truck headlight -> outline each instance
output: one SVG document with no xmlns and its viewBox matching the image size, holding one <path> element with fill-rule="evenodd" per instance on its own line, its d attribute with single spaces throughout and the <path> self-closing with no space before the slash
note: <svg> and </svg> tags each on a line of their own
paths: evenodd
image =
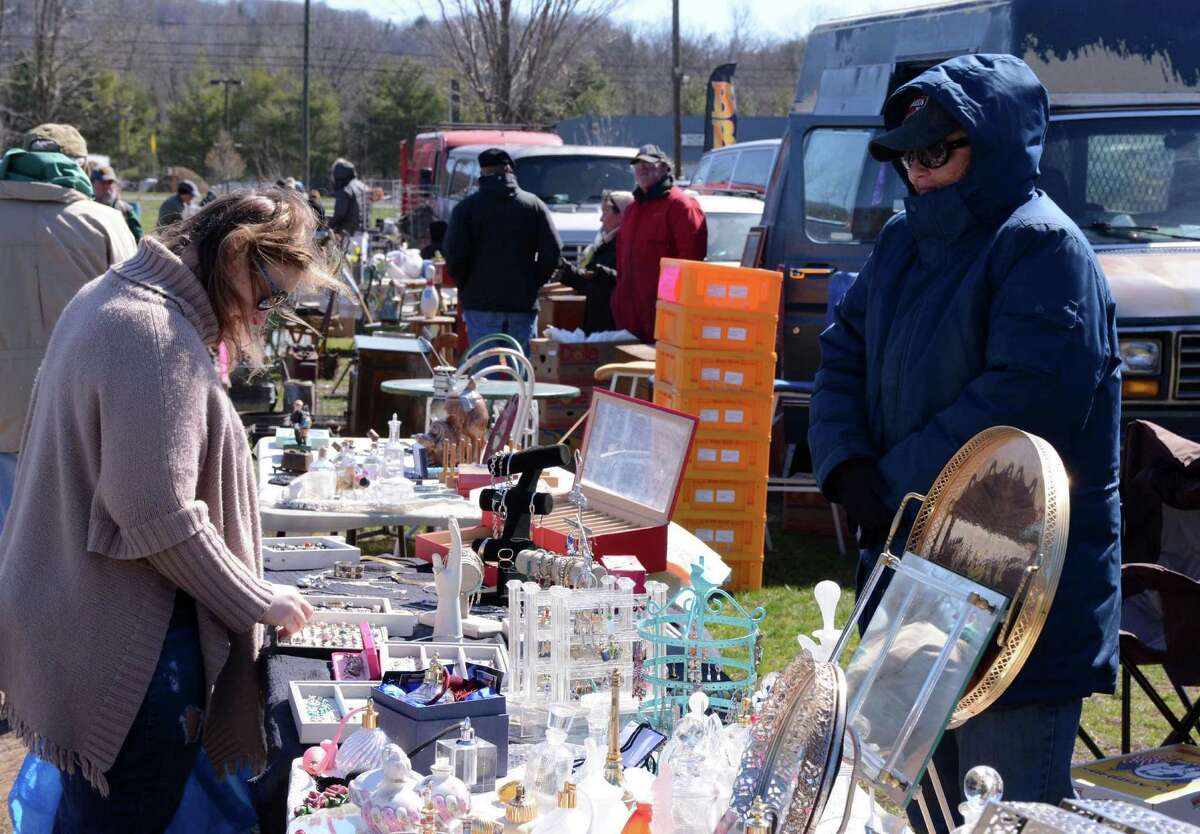
<svg viewBox="0 0 1200 834">
<path fill-rule="evenodd" d="M 1162 365 L 1161 350 L 1161 342 L 1153 339 L 1120 339 L 1119 344 L 1122 374 L 1128 376 L 1156 376 L 1160 374 Z"/>
</svg>

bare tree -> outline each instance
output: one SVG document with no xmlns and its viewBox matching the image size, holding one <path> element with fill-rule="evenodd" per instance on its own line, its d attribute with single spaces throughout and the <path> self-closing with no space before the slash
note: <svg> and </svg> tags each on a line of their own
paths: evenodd
<svg viewBox="0 0 1200 834">
<path fill-rule="evenodd" d="M 437 0 L 441 16 L 443 38 L 448 56 L 481 102 L 487 119 L 503 123 L 530 122 L 536 117 L 538 97 L 559 78 L 571 55 L 599 23 L 620 6 L 620 0 L 455 0 Z"/>
<path fill-rule="evenodd" d="M 206 172 L 212 180 L 224 182 L 240 179 L 245 172 L 246 166 L 245 161 L 236 149 L 232 138 L 226 131 L 220 130 L 216 141 L 205 157 Z"/>
</svg>

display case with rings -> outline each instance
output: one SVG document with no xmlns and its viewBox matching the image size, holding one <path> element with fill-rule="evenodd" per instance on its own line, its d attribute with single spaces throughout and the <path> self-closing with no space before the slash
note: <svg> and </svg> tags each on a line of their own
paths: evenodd
<svg viewBox="0 0 1200 834">
<path fill-rule="evenodd" d="M 944 731 L 985 710 L 1009 686 L 1029 656 L 1045 622 L 1061 573 L 1069 520 L 1068 483 L 1062 462 L 1048 442 L 1016 429 L 997 426 L 974 437 L 947 463 L 926 495 L 908 494 L 896 515 L 889 537 L 827 664 L 801 653 L 772 686 L 742 759 L 730 804 L 717 829 L 718 834 L 747 831 L 765 817 L 773 834 L 809 834 L 821 820 L 837 814 L 845 828 L 858 783 L 901 807 L 916 800 L 928 830 L 934 830 L 932 813 L 951 819 L 936 770 L 929 763 Z M 845 807 L 827 808 L 834 781 L 846 765 L 851 781 Z M 892 546 L 913 502 L 919 504 L 902 556 L 893 555 Z M 878 588 L 884 588 L 877 608 L 867 616 L 867 602 Z M 927 772 L 934 796 L 928 798 L 920 785 Z"/>
</svg>

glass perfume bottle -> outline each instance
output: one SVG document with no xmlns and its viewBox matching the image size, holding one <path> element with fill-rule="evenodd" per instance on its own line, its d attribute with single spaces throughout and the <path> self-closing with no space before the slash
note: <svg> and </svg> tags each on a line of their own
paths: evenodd
<svg viewBox="0 0 1200 834">
<path fill-rule="evenodd" d="M 372 486 L 377 484 L 382 477 L 385 469 L 385 459 L 380 455 L 377 443 L 373 442 L 362 464 L 362 470 L 363 477 L 367 482 L 365 486 Z"/>
<path fill-rule="evenodd" d="M 388 421 L 389 435 L 383 454 L 386 470 L 384 477 L 391 479 L 403 478 L 405 467 L 405 448 L 401 441 L 401 423 L 396 413 L 392 414 L 392 419 Z"/>
<path fill-rule="evenodd" d="M 527 796 L 524 786 L 518 785 L 513 799 L 505 805 L 505 820 L 503 830 L 504 834 L 531 834 L 538 812 L 537 804 Z"/>
<path fill-rule="evenodd" d="M 525 788 L 541 809 L 548 811 L 556 806 L 558 793 L 571 774 L 574 762 L 574 756 L 571 750 L 566 744 L 566 732 L 556 727 L 549 727 L 546 731 L 546 739 L 535 747 L 526 766 L 524 782 Z"/>
<path fill-rule="evenodd" d="M 484 793 L 495 789 L 497 753 L 495 746 L 486 740 L 477 738 L 469 718 L 465 718 L 458 739 L 442 739 L 438 741 L 435 754 L 436 759 L 446 759 L 451 767 L 455 776 L 467 784 L 472 793 Z"/>
<path fill-rule="evenodd" d="M 446 694 L 446 688 L 445 671 L 437 655 L 435 654 L 424 674 L 422 682 L 417 689 L 405 695 L 406 700 L 419 705 L 428 705 L 434 703 Z"/>
<path fill-rule="evenodd" d="M 356 484 L 355 473 L 355 458 L 352 441 L 347 439 L 342 441 L 340 451 L 334 462 L 336 477 L 336 492 L 341 493 L 353 491 Z"/>
<path fill-rule="evenodd" d="M 566 782 L 558 795 L 558 807 L 539 819 L 533 829 L 533 834 L 588 834 L 593 820 L 588 813 L 577 807 L 578 803 L 576 787 L 572 782 Z"/>
<path fill-rule="evenodd" d="M 316 491 L 319 499 L 325 500 L 333 497 L 336 491 L 336 477 L 333 464 L 327 458 L 327 448 L 323 447 L 318 450 L 317 458 L 311 465 L 309 471 L 315 482 Z"/>
</svg>

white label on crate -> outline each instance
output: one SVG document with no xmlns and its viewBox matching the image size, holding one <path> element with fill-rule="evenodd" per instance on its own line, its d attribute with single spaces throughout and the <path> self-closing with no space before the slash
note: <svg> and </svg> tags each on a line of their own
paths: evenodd
<svg viewBox="0 0 1200 834">
<path fill-rule="evenodd" d="M 702 409 L 699 414 L 701 422 L 719 422 L 720 418 L 719 411 L 718 409 Z"/>
<path fill-rule="evenodd" d="M 727 410 L 725 413 L 725 422 L 730 423 L 735 423 L 739 424 L 744 422 L 744 412 L 741 410 Z"/>
<path fill-rule="evenodd" d="M 736 449 L 723 449 L 720 454 L 720 463 L 740 463 L 740 451 Z"/>
<path fill-rule="evenodd" d="M 729 385 L 740 387 L 744 384 L 744 372 L 726 371 L 724 375 L 724 382 Z"/>
<path fill-rule="evenodd" d="M 702 338 L 708 340 L 719 340 L 721 337 L 721 328 L 718 326 L 704 326 L 702 329 Z"/>
<path fill-rule="evenodd" d="M 694 531 L 695 536 L 702 541 L 711 542 L 714 540 L 714 531 L 706 528 L 699 528 Z"/>
<path fill-rule="evenodd" d="M 714 500 L 714 491 L 710 489 L 697 489 L 694 494 L 694 501 L 698 503 L 712 503 Z"/>
<path fill-rule="evenodd" d="M 717 462 L 717 450 L 710 448 L 699 448 L 697 454 L 697 459 L 703 462 Z"/>
<path fill-rule="evenodd" d="M 729 297 L 732 299 L 744 299 L 748 298 L 748 287 L 731 287 L 729 291 Z"/>
<path fill-rule="evenodd" d="M 701 368 L 701 381 L 719 382 L 721 379 L 721 373 L 720 368 L 710 367 Z"/>
<path fill-rule="evenodd" d="M 747 328 L 735 327 L 729 327 L 727 331 L 727 339 L 734 341 L 746 341 L 748 336 Z"/>
<path fill-rule="evenodd" d="M 732 544 L 734 541 L 734 530 L 724 529 L 715 531 L 714 540 L 719 543 L 728 544 Z"/>
<path fill-rule="evenodd" d="M 709 286 L 706 293 L 708 297 L 719 298 L 725 298 L 727 295 L 727 289 L 725 285 L 718 284 L 714 284 Z"/>
<path fill-rule="evenodd" d="M 733 503 L 736 499 L 736 494 L 734 490 L 718 490 L 716 493 L 716 503 Z"/>
</svg>

